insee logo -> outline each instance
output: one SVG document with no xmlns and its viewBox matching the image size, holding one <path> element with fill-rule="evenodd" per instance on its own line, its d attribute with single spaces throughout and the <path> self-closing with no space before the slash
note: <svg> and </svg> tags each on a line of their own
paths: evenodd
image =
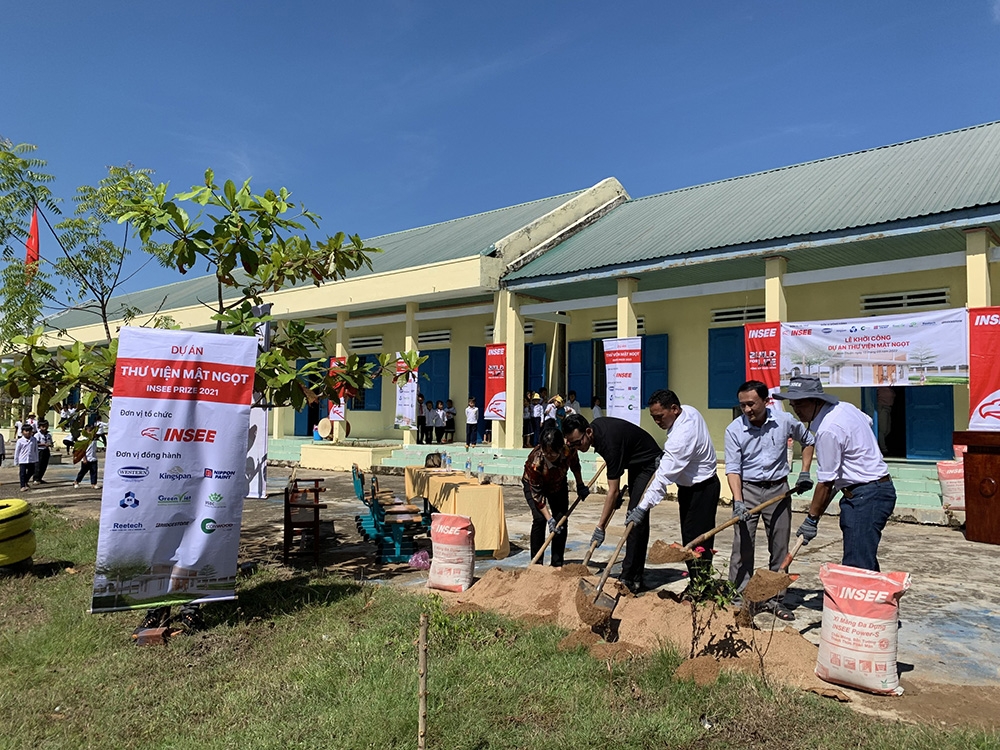
<svg viewBox="0 0 1000 750">
<path fill-rule="evenodd" d="M 777 337 L 777 328 L 768 328 L 766 329 L 752 329 L 748 331 L 748 338 L 753 339 L 773 338 Z"/>
<path fill-rule="evenodd" d="M 994 314 L 981 314 L 976 316 L 974 323 L 975 326 L 986 325 L 1000 325 L 1000 314 L 992 313 Z"/>
</svg>

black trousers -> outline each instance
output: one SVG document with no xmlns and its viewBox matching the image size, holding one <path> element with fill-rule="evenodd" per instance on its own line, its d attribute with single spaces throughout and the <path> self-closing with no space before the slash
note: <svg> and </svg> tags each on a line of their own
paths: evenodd
<svg viewBox="0 0 1000 750">
<path fill-rule="evenodd" d="M 717 475 L 704 481 L 692 486 L 678 486 L 678 499 L 682 541 L 685 545 L 698 536 L 716 527 L 716 514 L 720 497 L 720 481 Z M 714 536 L 700 544 L 705 548 L 700 558 L 687 563 L 689 571 L 693 573 L 699 566 L 711 566 L 713 555 L 711 551 L 714 543 Z"/>
<path fill-rule="evenodd" d="M 441 444 L 445 433 L 445 427 L 441 426 L 438 426 L 433 428 L 435 432 L 436 440 L 437 444 Z"/>
<path fill-rule="evenodd" d="M 622 566 L 621 578 L 630 581 L 642 581 L 650 535 L 649 518 L 648 513 L 643 523 L 636 525 L 630 533 L 626 543 L 626 551 Z M 629 494 L 628 510 L 631 510 L 638 505 L 646 488 L 656 470 L 656 465 L 652 463 L 637 471 L 629 470 L 628 476 Z"/>
<path fill-rule="evenodd" d="M 541 547 L 548 535 L 547 521 L 536 505 L 532 497 L 528 482 L 522 479 L 522 488 L 532 516 L 532 522 L 530 534 L 530 550 L 532 559 Z M 546 496 L 546 501 L 549 507 L 551 514 L 557 521 L 567 514 L 569 503 L 568 484 L 564 486 L 551 495 Z M 557 567 L 564 565 L 564 555 L 567 538 L 567 531 L 565 523 L 560 533 L 556 534 L 549 548 L 551 556 L 550 561 L 552 566 Z M 544 564 L 544 557 L 537 564 Z"/>
<path fill-rule="evenodd" d="M 35 463 L 24 463 L 19 465 L 18 463 L 20 487 L 24 488 L 29 486 L 35 470 Z"/>
<path fill-rule="evenodd" d="M 421 444 L 425 443 L 426 427 L 426 418 L 418 415 L 417 420 L 417 443 Z"/>
<path fill-rule="evenodd" d="M 82 461 L 76 479 L 76 483 L 79 484 L 89 472 L 91 485 L 97 485 L 98 467 L 98 463 L 96 460 L 91 462 Z"/>
<path fill-rule="evenodd" d="M 475 423 L 466 425 L 466 445 L 476 445 L 478 436 L 478 424 Z"/>
<path fill-rule="evenodd" d="M 46 448 L 38 448 L 38 461 L 35 470 L 35 481 L 41 481 L 44 475 L 50 460 L 50 450 Z"/>
</svg>

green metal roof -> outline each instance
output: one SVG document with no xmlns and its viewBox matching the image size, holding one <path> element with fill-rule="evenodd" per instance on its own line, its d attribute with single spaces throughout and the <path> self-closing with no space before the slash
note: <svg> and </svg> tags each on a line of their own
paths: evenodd
<svg viewBox="0 0 1000 750">
<path fill-rule="evenodd" d="M 490 253 L 494 243 L 550 212 L 582 192 L 577 191 L 448 221 L 366 239 L 366 245 L 380 248 L 383 252 L 371 255 L 373 269 L 348 273 L 350 278 L 460 259 Z M 147 313 L 160 309 L 180 308 L 198 304 L 202 300 L 212 302 L 216 297 L 215 276 L 203 276 L 184 280 L 142 291 L 118 295 L 112 299 L 109 307 L 112 319 L 121 319 L 121 305 L 129 305 Z M 74 309 L 59 314 L 48 321 L 50 326 L 66 329 L 100 322 L 100 318 L 92 313 Z"/>
<path fill-rule="evenodd" d="M 655 195 L 626 202 L 589 227 L 504 278 L 505 282 L 524 281 L 520 286 L 531 287 L 530 280 L 642 263 L 691 254 L 883 225 L 962 210 L 1000 204 L 1000 121 L 952 132 Z"/>
</svg>

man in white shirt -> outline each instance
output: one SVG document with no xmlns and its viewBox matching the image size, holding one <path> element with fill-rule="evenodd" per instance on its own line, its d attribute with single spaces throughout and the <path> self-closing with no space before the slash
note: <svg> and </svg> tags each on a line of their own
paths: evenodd
<svg viewBox="0 0 1000 750">
<path fill-rule="evenodd" d="M 664 499 L 669 484 L 676 484 L 681 526 L 682 540 L 685 544 L 714 527 L 721 485 L 717 472 L 717 458 L 705 420 L 697 410 L 688 405 L 681 405 L 675 393 L 669 390 L 658 390 L 649 398 L 649 412 L 656 424 L 667 431 L 663 455 L 641 502 L 627 514 L 626 523 L 642 523 L 651 508 Z M 704 550 L 698 560 L 688 562 L 689 571 L 693 573 L 701 566 L 703 570 L 711 567 L 713 538 L 704 541 Z"/>
<path fill-rule="evenodd" d="M 815 434 L 815 449 L 818 466 L 817 483 L 807 517 L 796 533 L 806 544 L 816 536 L 819 520 L 839 490 L 843 496 L 840 503 L 840 525 L 843 535 L 843 565 L 879 572 L 877 553 L 883 530 L 895 507 L 896 492 L 873 431 L 871 419 L 856 407 L 824 392 L 819 378 L 812 376 L 797 376 L 791 378 L 787 392 L 775 394 L 775 398 L 789 400 L 796 415 Z"/>
</svg>

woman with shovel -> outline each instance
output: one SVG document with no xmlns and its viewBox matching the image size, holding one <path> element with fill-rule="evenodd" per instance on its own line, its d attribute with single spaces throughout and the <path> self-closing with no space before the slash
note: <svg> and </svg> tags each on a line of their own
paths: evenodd
<svg viewBox="0 0 1000 750">
<path fill-rule="evenodd" d="M 531 556 L 535 556 L 545 541 L 547 535 L 556 531 L 558 520 L 567 513 L 569 502 L 567 475 L 571 470 L 575 478 L 578 495 L 583 500 L 590 492 L 582 477 L 580 461 L 576 450 L 567 446 L 560 431 L 551 427 L 542 430 L 538 446 L 533 449 L 526 460 L 522 481 L 523 491 L 532 515 L 530 538 Z M 551 566 L 558 568 L 563 566 L 567 524 L 563 523 L 551 542 Z"/>
</svg>

